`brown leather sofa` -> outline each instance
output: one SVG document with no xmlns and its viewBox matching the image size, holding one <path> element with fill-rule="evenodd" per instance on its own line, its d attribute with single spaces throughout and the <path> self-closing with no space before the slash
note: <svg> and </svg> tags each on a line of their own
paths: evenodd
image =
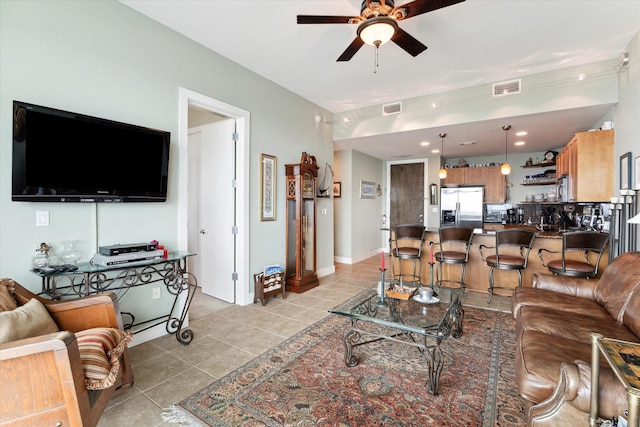
<svg viewBox="0 0 640 427">
<path fill-rule="evenodd" d="M 591 332 L 597 332 L 605 337 L 640 343 L 640 252 L 631 252 L 619 256 L 604 270 L 599 280 L 540 274 L 532 275 L 532 287 L 515 288 L 512 299 L 512 312 L 516 322 L 516 376 L 520 394 L 526 403 L 528 421 L 530 426 L 573 426 L 588 425 L 590 405 L 591 355 Z M 626 391 L 605 360 L 601 357 L 598 416 L 608 419 L 621 414 L 627 407 Z"/>
</svg>

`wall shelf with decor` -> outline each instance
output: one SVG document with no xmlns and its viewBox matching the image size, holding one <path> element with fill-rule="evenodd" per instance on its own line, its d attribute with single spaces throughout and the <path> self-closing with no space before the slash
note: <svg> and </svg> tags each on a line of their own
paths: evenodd
<svg viewBox="0 0 640 427">
<path fill-rule="evenodd" d="M 519 185 L 526 186 L 537 186 L 552 185 L 556 185 L 556 181 L 554 179 L 553 181 L 549 181 L 532 183 L 522 183 Z"/>
<path fill-rule="evenodd" d="M 523 165 L 520 167 L 525 168 L 540 168 L 544 167 L 555 166 L 556 164 L 556 162 L 550 162 L 548 163 L 542 163 L 527 165 Z"/>
</svg>

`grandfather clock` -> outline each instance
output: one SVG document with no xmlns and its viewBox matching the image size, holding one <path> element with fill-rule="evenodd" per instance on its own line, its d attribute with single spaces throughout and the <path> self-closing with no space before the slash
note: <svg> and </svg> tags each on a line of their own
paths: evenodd
<svg viewBox="0 0 640 427">
<path fill-rule="evenodd" d="M 291 292 L 300 293 L 319 285 L 316 270 L 316 184 L 318 169 L 315 157 L 303 151 L 300 164 L 285 164 L 286 172 L 286 247 L 287 252 L 286 261 L 286 290 Z"/>
</svg>

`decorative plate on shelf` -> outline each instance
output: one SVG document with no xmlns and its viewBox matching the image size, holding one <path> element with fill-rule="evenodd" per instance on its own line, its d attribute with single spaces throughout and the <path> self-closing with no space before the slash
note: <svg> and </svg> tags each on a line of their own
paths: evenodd
<svg viewBox="0 0 640 427">
<path fill-rule="evenodd" d="M 558 153 L 555 151 L 548 150 L 544 155 L 544 157 L 542 163 L 550 163 L 555 162 L 556 157 Z"/>
</svg>

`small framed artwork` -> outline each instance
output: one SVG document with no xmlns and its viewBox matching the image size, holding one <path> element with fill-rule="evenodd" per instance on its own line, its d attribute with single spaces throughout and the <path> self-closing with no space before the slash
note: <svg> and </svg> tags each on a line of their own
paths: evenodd
<svg viewBox="0 0 640 427">
<path fill-rule="evenodd" d="M 334 182 L 333 185 L 333 197 L 336 198 L 340 198 L 341 196 L 341 182 Z"/>
<path fill-rule="evenodd" d="M 376 194 L 376 192 L 375 183 L 367 181 L 362 181 L 361 179 L 360 184 L 360 198 L 363 199 L 374 199 Z"/>
<path fill-rule="evenodd" d="M 265 154 L 261 154 L 261 216 L 260 214 L 261 221 L 272 221 L 276 220 L 276 166 L 277 160 L 275 156 Z"/>
<path fill-rule="evenodd" d="M 627 152 L 620 157 L 620 189 L 631 189 L 631 152 Z"/>
<path fill-rule="evenodd" d="M 640 190 L 640 156 L 636 156 L 634 160 L 634 166 L 633 170 L 634 176 L 634 185 L 633 189 L 638 190 Z"/>
</svg>

